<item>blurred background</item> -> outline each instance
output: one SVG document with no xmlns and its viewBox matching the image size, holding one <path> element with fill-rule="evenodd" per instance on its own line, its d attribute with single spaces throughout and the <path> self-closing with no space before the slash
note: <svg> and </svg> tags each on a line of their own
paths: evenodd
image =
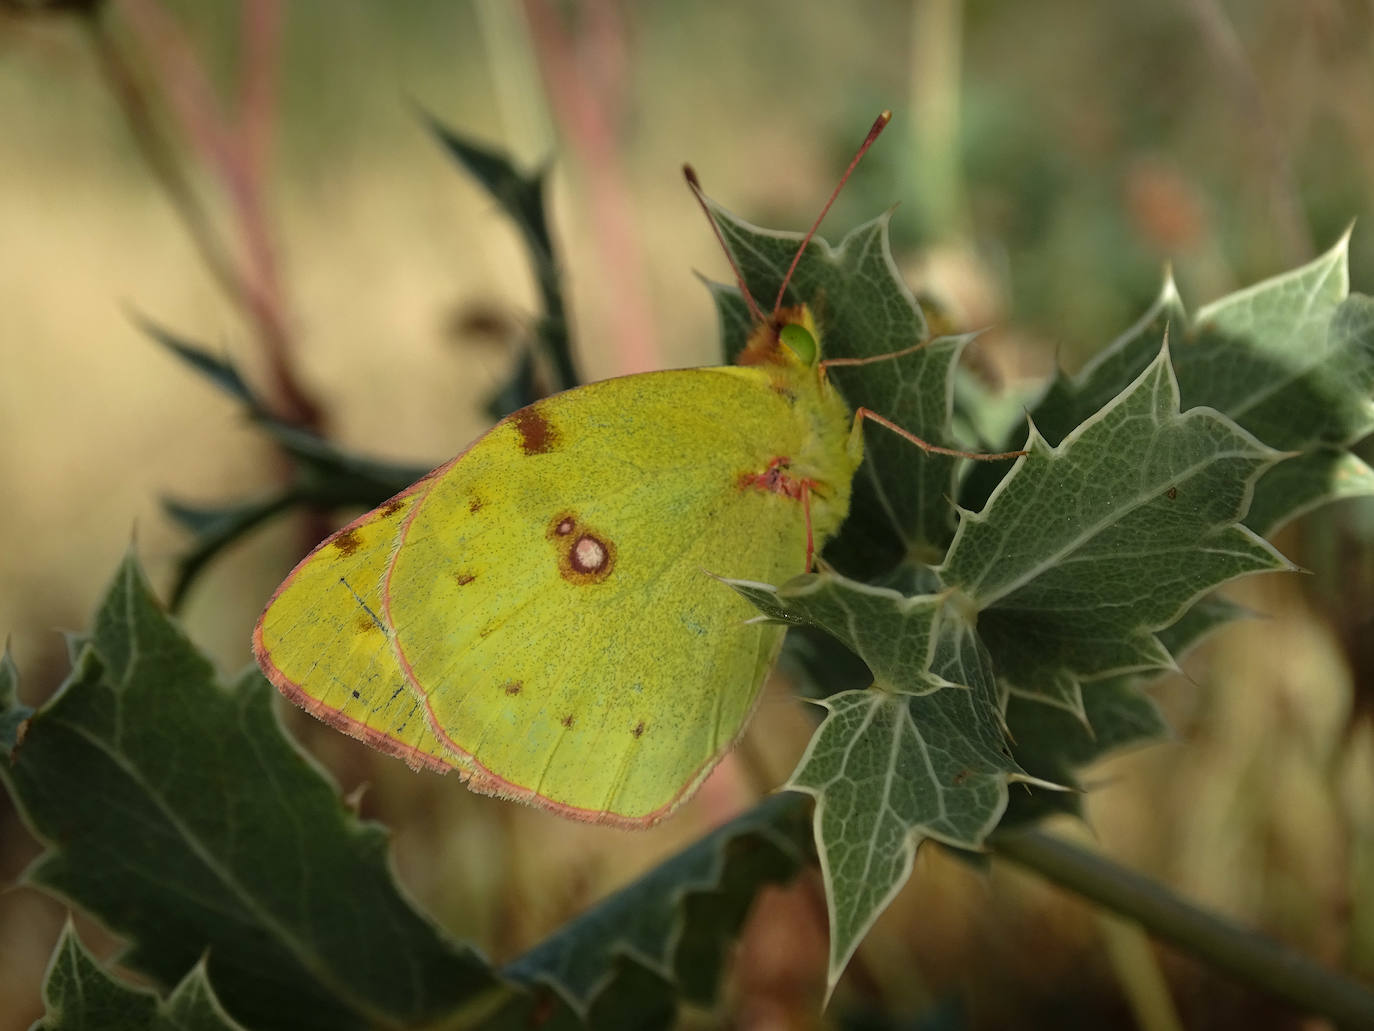
<svg viewBox="0 0 1374 1031">
<path fill-rule="evenodd" d="M 874 0 L 845 4 L 410 0 L 404 5 L 308 0 L 108 0 L 94 30 L 82 3 L 0 2 L 0 456 L 0 617 L 31 705 L 50 694 L 67 670 L 60 630 L 81 628 L 130 540 L 157 584 L 167 586 L 186 540 L 160 511 L 161 497 L 206 503 L 266 491 L 285 471 L 242 413 L 154 346 L 134 323 L 142 315 L 230 357 L 273 405 L 362 453 L 417 464 L 437 464 L 485 428 L 481 402 L 506 376 L 536 299 L 518 239 L 490 200 L 446 159 L 418 117 L 420 109 L 533 167 L 551 160 L 551 213 L 584 377 L 718 361 L 713 307 L 693 272 L 729 275 L 678 170 L 690 159 L 711 195 L 745 218 L 777 228 L 806 228 L 878 110 L 895 117 L 826 222 L 829 239 L 898 202 L 893 241 L 905 273 L 962 327 L 992 326 L 972 357 L 984 375 L 1022 386 L 1059 362 L 1073 369 L 1132 322 L 1156 294 L 1169 262 L 1190 308 L 1324 251 L 1374 200 L 1374 5 L 1367 0 L 1168 0 L 1162 4 Z M 1334 964 L 1374 977 L 1374 757 L 1368 720 L 1374 673 L 1369 511 L 1349 504 L 1300 522 L 1278 544 L 1315 575 L 1257 580 L 1233 596 L 1273 618 L 1227 629 L 1157 691 L 1178 737 L 1094 770 L 1090 828 L 1059 828 L 1184 894 Z M 863 945 L 824 1018 L 825 924 L 814 881 L 766 895 L 747 927 L 719 1013 L 690 1016 L 697 1026 L 1159 1027 L 1314 1026 L 1008 867 L 978 872 L 927 846 L 911 882 Z M 773 684 L 743 750 L 678 819 L 641 835 L 565 823 L 409 770 L 291 711 L 283 716 L 371 815 L 395 827 L 395 866 L 411 894 L 445 926 L 503 961 L 784 779 L 806 741 L 812 718 Z M 215 563 L 186 600 L 186 628 L 228 674 L 246 666 L 250 627 L 269 592 L 325 527 L 293 517 L 263 528 Z M 0 1029 L 23 1028 L 40 1014 L 39 986 L 65 907 L 22 886 L 0 893 Z M 37 849 L 5 800 L 0 807 L 0 883 L 11 887 Z M 1350 255 L 1355 290 L 1374 278 L 1374 233 L 1357 226 Z M 84 940 L 108 957 L 118 943 L 87 920 Z"/>
</svg>

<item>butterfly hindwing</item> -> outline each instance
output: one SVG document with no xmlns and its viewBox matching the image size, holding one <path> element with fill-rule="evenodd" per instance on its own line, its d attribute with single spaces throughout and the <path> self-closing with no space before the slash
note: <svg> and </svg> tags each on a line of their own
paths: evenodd
<svg viewBox="0 0 1374 1031">
<path fill-rule="evenodd" d="M 433 735 L 421 697 L 414 692 L 396 664 L 389 628 L 382 620 L 381 586 L 401 528 L 425 482 L 420 483 L 331 536 L 305 558 L 276 592 L 254 632 L 254 650 L 261 668 L 285 695 L 317 717 L 383 751 L 403 758 L 414 767 L 446 771 L 455 765 L 446 747 Z"/>
</svg>

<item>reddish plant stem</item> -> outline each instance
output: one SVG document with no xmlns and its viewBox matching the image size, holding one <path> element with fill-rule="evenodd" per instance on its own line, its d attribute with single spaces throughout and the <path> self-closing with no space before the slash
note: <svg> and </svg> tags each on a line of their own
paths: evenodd
<svg viewBox="0 0 1374 1031">
<path fill-rule="evenodd" d="M 614 56 L 619 52 L 621 27 L 613 8 L 602 0 L 590 0 L 580 10 L 582 31 L 576 35 L 547 0 L 524 0 L 525 15 L 553 114 L 565 144 L 575 154 L 587 177 L 596 238 L 606 280 L 617 285 L 610 314 L 619 372 L 639 372 L 657 367 L 656 331 L 647 300 L 648 290 L 643 272 L 645 262 L 626 197 L 629 193 L 614 131 L 624 96 L 623 79 Z"/>
<path fill-rule="evenodd" d="M 179 129 L 220 182 L 231 205 L 245 258 L 239 261 L 224 257 L 233 275 L 215 275 L 253 323 L 271 374 L 271 400 L 283 420 L 318 431 L 323 427 L 322 410 L 301 383 L 292 360 L 293 343 L 281 279 L 261 188 L 267 172 L 273 115 L 280 32 L 280 0 L 245 0 L 242 19 L 243 57 L 237 110 L 232 120 L 226 115 L 200 62 L 181 29 L 156 0 L 115 0 L 115 5 L 153 73 L 153 78 Z M 231 249 L 219 245 L 215 250 L 226 256 Z"/>
</svg>

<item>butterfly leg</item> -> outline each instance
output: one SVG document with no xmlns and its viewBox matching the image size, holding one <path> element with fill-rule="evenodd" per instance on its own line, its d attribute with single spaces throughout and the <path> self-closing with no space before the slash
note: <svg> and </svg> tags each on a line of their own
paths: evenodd
<svg viewBox="0 0 1374 1031">
<path fill-rule="evenodd" d="M 861 407 L 855 411 L 854 427 L 857 432 L 863 420 L 867 419 L 890 430 L 908 440 L 928 453 L 978 460 L 991 461 L 1020 457 L 1028 453 L 1023 450 L 999 453 L 975 453 L 933 445 L 881 415 L 865 407 Z"/>
<path fill-rule="evenodd" d="M 810 501 L 813 482 L 804 478 L 801 482 L 801 501 L 805 519 L 806 539 L 806 558 L 804 571 L 809 573 L 811 571 L 815 553 Z"/>
</svg>

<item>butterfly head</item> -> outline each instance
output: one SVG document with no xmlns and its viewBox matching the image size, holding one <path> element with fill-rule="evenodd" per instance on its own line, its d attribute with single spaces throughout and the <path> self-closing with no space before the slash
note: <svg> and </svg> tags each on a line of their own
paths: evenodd
<svg viewBox="0 0 1374 1031">
<path fill-rule="evenodd" d="M 780 309 L 772 316 L 755 327 L 737 361 L 740 365 L 759 365 L 768 364 L 807 368 L 817 368 L 820 356 L 819 336 L 814 317 L 808 305 L 802 304 Z"/>
<path fill-rule="evenodd" d="M 807 304 L 784 307 L 783 302 L 798 266 L 822 221 L 860 160 L 891 119 L 891 111 L 883 111 L 876 120 L 818 216 L 800 242 L 778 288 L 772 314 L 766 316 L 754 298 L 717 219 L 711 202 L 706 198 L 695 172 L 686 164 L 683 169 L 686 180 L 718 240 L 734 273 L 743 299 L 756 326 L 737 360 L 742 365 L 772 364 L 789 368 L 817 370 L 823 384 L 824 374 L 814 319 Z"/>
</svg>

